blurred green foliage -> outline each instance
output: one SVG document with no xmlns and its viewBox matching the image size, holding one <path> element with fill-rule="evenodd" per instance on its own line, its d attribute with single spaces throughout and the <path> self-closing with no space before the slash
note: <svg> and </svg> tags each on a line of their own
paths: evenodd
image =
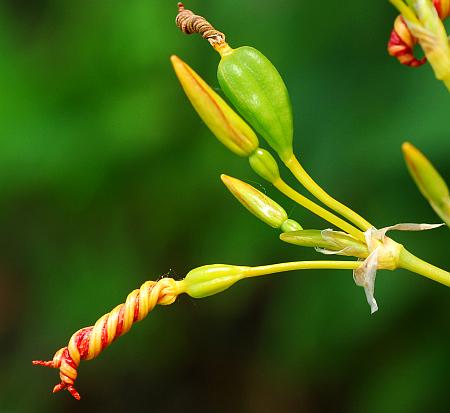
<svg viewBox="0 0 450 413">
<path fill-rule="evenodd" d="M 0 3 L 0 274 L 1 412 L 143 411 L 162 412 L 399 412 L 448 411 L 450 295 L 447 288 L 403 271 L 378 273 L 376 296 L 381 310 L 370 317 L 363 291 L 354 285 L 350 272 L 301 272 L 245 281 L 220 295 L 199 301 L 183 297 L 170 307 L 159 308 L 95 360 L 81 364 L 78 388 L 84 400 L 78 404 L 65 393 L 52 396 L 49 391 L 57 381 L 57 371 L 32 368 L 31 359 L 52 357 L 76 329 L 92 324 L 98 317 L 120 303 L 132 289 L 167 272 L 180 279 L 190 268 L 209 263 L 260 264 L 317 257 L 315 252 L 280 243 L 277 232 L 263 225 L 236 203 L 218 180 L 222 171 L 253 183 L 257 180 L 246 163 L 221 146 L 202 125 L 183 94 L 168 62 L 173 52 L 185 60 L 214 86 L 218 57 L 201 38 L 183 36 L 174 25 L 176 2 L 148 0 L 111 1 L 5 0 Z M 386 2 L 328 2 L 251 0 L 212 2 L 191 1 L 185 5 L 204 15 L 227 34 L 231 45 L 253 45 L 269 56 L 286 80 L 293 101 L 296 125 L 295 147 L 306 168 L 322 185 L 380 227 L 399 222 L 437 222 L 437 218 L 412 183 L 402 159 L 399 145 L 408 139 L 424 151 L 446 178 L 450 178 L 449 95 L 428 67 L 416 70 L 402 67 L 384 51 L 396 11 Z M 395 234 L 411 251 L 440 266 L 450 267 L 447 228 L 423 233 Z M 324 224 L 265 186 L 268 193 L 306 228 L 324 228 Z"/>
</svg>

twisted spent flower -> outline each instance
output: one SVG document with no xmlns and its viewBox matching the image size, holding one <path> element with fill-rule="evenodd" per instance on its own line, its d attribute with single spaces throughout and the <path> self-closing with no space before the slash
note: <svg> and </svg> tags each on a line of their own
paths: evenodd
<svg viewBox="0 0 450 413">
<path fill-rule="evenodd" d="M 390 55 L 397 58 L 401 64 L 412 67 L 419 67 L 427 62 L 426 56 L 419 60 L 414 55 L 414 47 L 420 40 L 412 34 L 403 16 L 398 15 L 394 23 L 394 27 L 391 33 L 387 48 Z M 443 21 L 450 15 L 450 0 L 433 0 L 433 4 L 438 14 L 439 18 Z"/>
<path fill-rule="evenodd" d="M 208 40 L 213 47 L 219 47 L 222 45 L 226 45 L 225 39 L 225 35 L 221 32 L 217 30 L 203 17 L 195 14 L 190 10 L 185 9 L 184 4 L 180 2 L 177 4 L 178 8 L 178 13 L 176 17 L 176 24 L 184 34 L 190 34 L 199 33 L 204 38 Z"/>
<path fill-rule="evenodd" d="M 133 324 L 145 318 L 148 314 L 157 304 L 164 305 L 172 304 L 178 295 L 176 281 L 170 278 L 164 278 L 158 281 L 147 281 L 140 288 L 131 292 L 124 303 L 117 306 L 110 312 L 98 319 L 94 326 L 83 328 L 73 334 L 67 346 L 57 351 L 51 361 L 33 361 L 33 365 L 39 365 L 59 369 L 61 381 L 53 389 L 53 393 L 66 389 L 75 399 L 79 400 L 80 396 L 74 386 L 77 375 L 77 369 L 81 360 L 90 360 L 96 357 L 117 338 L 128 332 Z"/>
<path fill-rule="evenodd" d="M 399 14 L 394 23 L 394 27 L 391 33 L 387 48 L 390 55 L 397 58 L 401 64 L 412 67 L 418 67 L 426 63 L 427 60 L 425 56 L 420 60 L 415 57 L 413 52 L 414 46 L 418 43 L 418 39 L 412 35 L 403 17 Z"/>
</svg>

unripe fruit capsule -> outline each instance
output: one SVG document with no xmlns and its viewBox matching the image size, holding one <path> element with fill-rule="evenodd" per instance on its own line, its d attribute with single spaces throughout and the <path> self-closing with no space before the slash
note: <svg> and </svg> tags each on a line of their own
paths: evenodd
<svg viewBox="0 0 450 413">
<path fill-rule="evenodd" d="M 250 124 L 269 144 L 279 155 L 282 160 L 287 160 L 292 154 L 293 126 L 293 120 L 291 104 L 286 86 L 277 70 L 269 60 L 260 52 L 252 47 L 245 46 L 234 49 L 229 48 L 219 51 L 222 57 L 218 67 L 218 79 L 223 92 L 239 112 Z"/>
</svg>

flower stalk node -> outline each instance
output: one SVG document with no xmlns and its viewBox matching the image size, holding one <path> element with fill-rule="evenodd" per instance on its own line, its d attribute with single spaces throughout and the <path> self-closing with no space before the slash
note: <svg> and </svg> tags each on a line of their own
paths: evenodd
<svg viewBox="0 0 450 413">
<path fill-rule="evenodd" d="M 399 268 L 404 247 L 385 235 L 390 230 L 405 231 L 420 231 L 433 229 L 441 226 L 444 224 L 424 224 L 402 223 L 378 229 L 371 227 L 364 233 L 369 254 L 364 260 L 360 267 L 354 270 L 353 275 L 355 283 L 364 288 L 368 304 L 370 305 L 372 314 L 378 310 L 378 306 L 374 296 L 375 283 L 376 273 L 378 269 L 394 270 Z"/>
</svg>

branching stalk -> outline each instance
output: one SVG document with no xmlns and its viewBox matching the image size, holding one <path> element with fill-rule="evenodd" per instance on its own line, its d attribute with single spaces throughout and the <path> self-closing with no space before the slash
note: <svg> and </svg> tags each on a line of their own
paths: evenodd
<svg viewBox="0 0 450 413">
<path fill-rule="evenodd" d="M 365 231 L 372 227 L 370 223 L 358 214 L 348 207 L 332 197 L 315 182 L 302 166 L 295 155 L 292 155 L 285 163 L 285 164 L 301 184 L 313 195 L 327 206 L 347 219 L 362 230 Z"/>
<path fill-rule="evenodd" d="M 297 203 L 335 226 L 343 231 L 364 242 L 365 240 L 363 232 L 334 214 L 313 202 L 296 191 L 292 188 L 280 178 L 272 184 L 282 193 Z"/>
</svg>

